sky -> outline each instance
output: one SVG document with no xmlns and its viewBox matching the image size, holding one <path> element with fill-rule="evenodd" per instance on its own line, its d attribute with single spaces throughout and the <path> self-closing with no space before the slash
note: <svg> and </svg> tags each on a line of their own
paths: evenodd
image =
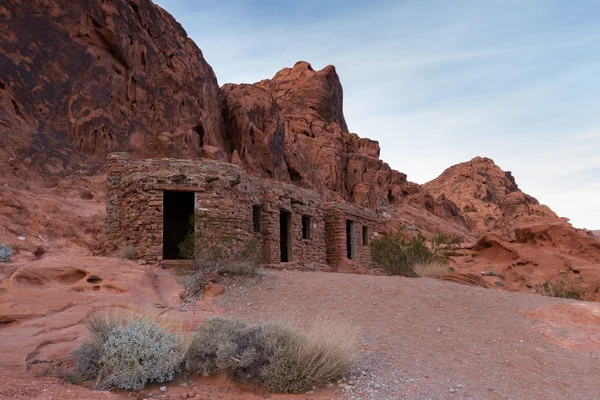
<svg viewBox="0 0 600 400">
<path fill-rule="evenodd" d="M 227 83 L 252 83 L 273 76 L 276 72 L 301 60 L 310 62 L 315 70 L 334 64 L 344 88 L 344 113 L 350 132 L 379 141 L 382 159 L 417 183 L 424 183 L 435 178 L 450 166 L 480 156 L 492 158 L 502 169 L 512 171 L 521 190 L 535 197 L 579 228 L 600 229 L 600 0 L 371 0 L 367 1 L 337 0 L 268 1 L 264 0 L 153 0 L 176 18 L 199 47 L 216 74 L 220 85 Z"/>
</svg>

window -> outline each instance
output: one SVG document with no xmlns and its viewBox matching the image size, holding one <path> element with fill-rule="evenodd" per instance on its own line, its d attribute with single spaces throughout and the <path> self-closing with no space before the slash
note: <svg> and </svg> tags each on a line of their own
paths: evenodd
<svg viewBox="0 0 600 400">
<path fill-rule="evenodd" d="M 367 226 L 363 226 L 362 229 L 362 242 L 363 246 L 367 246 L 369 243 L 368 231 L 368 227 Z"/>
<path fill-rule="evenodd" d="M 253 232 L 258 233 L 260 233 L 261 229 L 261 207 L 258 205 L 256 205 L 252 207 L 252 216 L 253 228 Z"/>
<path fill-rule="evenodd" d="M 353 261 L 356 257 L 355 234 L 355 225 L 354 221 L 346 220 L 346 236 L 347 254 L 347 258 Z"/>
<path fill-rule="evenodd" d="M 302 216 L 302 238 L 305 240 L 309 240 L 311 237 L 311 220 L 310 216 Z"/>
</svg>

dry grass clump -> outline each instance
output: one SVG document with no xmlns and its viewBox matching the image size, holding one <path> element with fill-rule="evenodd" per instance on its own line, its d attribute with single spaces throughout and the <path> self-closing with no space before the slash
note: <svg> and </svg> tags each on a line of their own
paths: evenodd
<svg viewBox="0 0 600 400">
<path fill-rule="evenodd" d="M 138 312 L 131 310 L 92 310 L 85 323 L 92 335 L 91 339 L 74 350 L 73 355 L 75 366 L 75 373 L 83 380 L 95 380 L 95 388 L 102 389 L 119 388 L 132 390 L 141 390 L 148 382 L 163 382 L 172 380 L 179 369 L 185 349 L 175 327 L 164 322 L 157 316 L 149 312 Z"/>
<path fill-rule="evenodd" d="M 288 325 L 277 323 L 268 323 L 263 326 L 263 333 L 268 362 L 261 371 L 261 381 L 270 390 L 274 392 L 281 392 L 300 393 L 308 391 L 314 386 L 319 386 L 331 381 L 339 379 L 350 371 L 356 346 L 356 332 L 343 324 L 338 324 L 333 321 L 323 320 L 312 324 L 306 333 L 299 332 Z"/>
<path fill-rule="evenodd" d="M 355 332 L 342 324 L 336 324 L 331 321 L 321 321 L 314 323 L 305 334 L 288 325 L 278 322 L 271 322 L 261 325 L 250 325 L 243 321 L 217 317 L 208 319 L 199 326 L 190 343 L 186 357 L 186 366 L 191 372 L 207 375 L 226 370 L 236 381 L 257 383 L 266 386 L 270 391 L 284 393 L 301 393 L 340 377 L 349 372 L 352 363 L 355 346 Z"/>
<path fill-rule="evenodd" d="M 448 266 L 443 262 L 439 260 L 430 260 L 414 263 L 413 268 L 414 272 L 420 277 L 425 277 L 438 278 L 448 274 Z"/>
<path fill-rule="evenodd" d="M 125 259 L 131 260 L 135 259 L 136 255 L 136 248 L 132 245 L 126 245 L 121 248 L 121 256 Z"/>
</svg>

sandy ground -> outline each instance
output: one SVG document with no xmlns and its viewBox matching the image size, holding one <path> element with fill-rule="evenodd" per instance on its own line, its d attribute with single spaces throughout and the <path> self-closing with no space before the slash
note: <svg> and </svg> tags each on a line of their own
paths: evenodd
<svg viewBox="0 0 600 400">
<path fill-rule="evenodd" d="M 412 279 L 407 278 L 283 271 L 268 272 L 254 285 L 229 285 L 217 303 L 230 310 L 229 315 L 255 321 L 274 319 L 292 319 L 299 320 L 332 316 L 347 320 L 359 330 L 360 351 L 353 384 L 341 383 L 335 390 L 337 397 L 351 399 L 600 399 L 600 306 L 596 304 L 476 288 L 426 278 Z"/>
<path fill-rule="evenodd" d="M 156 270 L 157 278 L 152 278 L 148 269 L 137 271 L 136 264 L 110 259 L 87 258 L 70 261 L 88 275 L 76 282 L 55 281 L 73 268 L 64 263 L 59 275 L 46 275 L 52 283 L 35 288 L 22 278 L 43 266 L 37 263 L 18 271 L 3 284 L 4 292 L 0 291 L 4 315 L 22 319 L 0 325 L 2 356 L 0 360 L 0 399 L 99 399 L 152 398 L 238 399 L 379 399 L 600 399 L 600 304 L 590 303 L 484 289 L 424 278 L 416 279 L 314 272 L 264 271 L 257 277 L 223 282 L 225 292 L 220 297 L 208 296 L 194 309 L 181 310 L 176 301 L 177 287 L 164 271 Z M 297 321 L 301 326 L 312 319 L 329 318 L 345 321 L 359 332 L 356 367 L 344 380 L 310 394 L 286 396 L 268 394 L 254 388 L 240 388 L 222 376 L 208 380 L 191 378 L 170 383 L 166 393 L 161 392 L 158 385 L 150 386 L 140 393 L 118 393 L 96 392 L 55 379 L 40 377 L 38 367 L 51 366 L 52 360 L 63 357 L 88 334 L 80 322 L 88 304 L 117 302 L 140 303 L 153 301 L 183 320 L 190 329 L 202 318 L 218 312 L 256 322 L 277 319 Z M 103 277 L 102 285 L 120 285 L 122 293 L 100 290 L 83 290 L 91 273 Z M 51 300 L 55 302 L 54 311 L 64 302 L 71 306 L 38 316 L 34 309 Z M 35 354 L 36 364 L 28 365 L 26 359 Z M 43 352 L 34 351 L 45 343 L 50 343 Z M 55 265 L 55 261 L 49 260 L 44 265 Z M 119 268 L 128 268 L 127 273 L 119 272 Z M 69 341 L 58 340 L 68 335 Z"/>
</svg>

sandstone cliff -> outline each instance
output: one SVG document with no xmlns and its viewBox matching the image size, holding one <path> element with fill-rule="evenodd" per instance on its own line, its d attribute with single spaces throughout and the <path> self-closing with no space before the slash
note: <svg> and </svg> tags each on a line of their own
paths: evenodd
<svg viewBox="0 0 600 400">
<path fill-rule="evenodd" d="M 16 169 L 20 167 L 46 175 L 59 175 L 69 171 L 95 171 L 107 153 L 116 150 L 130 151 L 138 156 L 162 156 L 198 157 L 203 144 L 223 146 L 223 124 L 218 101 L 218 87 L 216 77 L 201 52 L 171 15 L 148 0 L 62 0 L 51 2 L 43 0 L 9 0 L 0 5 L 0 95 L 0 157 Z"/>
<path fill-rule="evenodd" d="M 532 197 L 519 190 L 511 174 L 503 171 L 490 160 L 482 157 L 447 169 L 440 177 L 423 186 L 408 181 L 406 174 L 391 169 L 380 157 L 379 143 L 350 132 L 344 117 L 342 85 L 333 65 L 318 71 L 302 61 L 268 79 L 252 84 L 228 84 L 219 88 L 215 75 L 200 51 L 173 17 L 149 0 L 30 0 L 9 0 L 0 4 L 0 141 L 0 240 L 15 245 L 26 257 L 39 257 L 45 250 L 86 254 L 102 251 L 105 193 L 102 166 L 107 152 L 128 151 L 136 158 L 158 157 L 207 158 L 236 163 L 255 175 L 311 188 L 328 200 L 346 200 L 381 213 L 387 222 L 386 230 L 403 226 L 427 236 L 440 232 L 460 234 L 471 247 L 454 259 L 455 268 L 478 272 L 491 267 L 513 274 L 503 284 L 514 290 L 533 290 L 536 284 L 570 271 L 580 276 L 589 295 L 598 297 L 600 250 L 598 240 L 570 225 Z"/>
</svg>

